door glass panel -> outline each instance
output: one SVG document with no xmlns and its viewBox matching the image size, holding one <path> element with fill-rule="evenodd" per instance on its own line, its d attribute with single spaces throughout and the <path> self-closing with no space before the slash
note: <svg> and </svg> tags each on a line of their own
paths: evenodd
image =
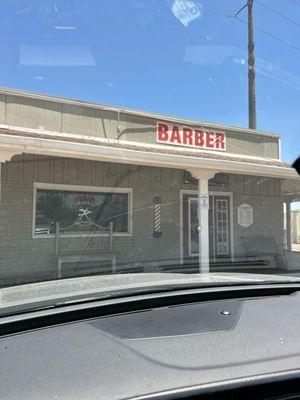
<svg viewBox="0 0 300 400">
<path fill-rule="evenodd" d="M 199 250 L 199 242 L 198 238 L 199 234 L 198 229 L 198 203 L 197 198 L 189 198 L 189 251 L 190 255 L 197 255 Z"/>
<path fill-rule="evenodd" d="M 229 208 L 229 199 L 222 197 L 215 197 L 211 204 L 210 212 L 211 211 L 209 222 L 210 226 L 209 230 L 210 234 L 209 238 L 210 242 L 210 248 L 214 250 L 209 254 L 212 259 L 216 256 L 228 256 L 230 252 L 229 217 L 230 219 Z M 188 231 L 187 229 L 188 236 L 188 247 L 187 252 L 188 256 L 197 256 L 199 253 L 198 210 L 198 201 L 197 197 L 188 197 Z"/>
<path fill-rule="evenodd" d="M 229 253 L 228 238 L 228 207 L 226 199 L 217 199 L 216 202 L 216 251 L 217 255 L 225 255 Z"/>
</svg>

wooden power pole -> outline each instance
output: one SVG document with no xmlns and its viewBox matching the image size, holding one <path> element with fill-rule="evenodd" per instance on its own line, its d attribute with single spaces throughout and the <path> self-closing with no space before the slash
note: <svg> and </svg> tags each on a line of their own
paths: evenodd
<svg viewBox="0 0 300 400">
<path fill-rule="evenodd" d="M 253 0 L 247 0 L 247 3 L 242 6 L 234 15 L 235 18 L 238 18 L 239 14 L 246 8 L 248 9 L 248 121 L 248 125 L 250 129 L 256 129 L 256 92 L 255 69 L 255 55 L 254 51 L 255 47 L 254 40 L 254 33 L 253 10 Z"/>
<path fill-rule="evenodd" d="M 248 14 L 248 97 L 249 117 L 248 115 L 249 121 L 249 129 L 256 129 L 256 87 L 255 64 L 255 57 L 254 50 L 255 46 L 254 41 L 254 33 L 253 12 L 253 0 L 247 0 Z"/>
</svg>

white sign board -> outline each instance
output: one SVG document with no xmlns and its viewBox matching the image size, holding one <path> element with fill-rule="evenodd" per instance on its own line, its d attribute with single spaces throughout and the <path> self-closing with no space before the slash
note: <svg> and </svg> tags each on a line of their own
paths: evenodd
<svg viewBox="0 0 300 400">
<path fill-rule="evenodd" d="M 156 139 L 158 143 L 176 146 L 190 147 L 198 149 L 202 149 L 218 151 L 226 151 L 226 136 L 225 132 L 221 132 L 209 129 L 199 128 L 194 128 L 186 126 L 181 125 L 177 125 L 169 123 L 157 122 L 157 135 Z"/>
<path fill-rule="evenodd" d="M 238 207 L 238 224 L 243 227 L 249 227 L 253 222 L 253 208 L 251 205 L 247 204 L 243 204 Z"/>
<path fill-rule="evenodd" d="M 200 195 L 200 207 L 205 210 L 208 210 L 209 208 L 209 195 Z"/>
</svg>

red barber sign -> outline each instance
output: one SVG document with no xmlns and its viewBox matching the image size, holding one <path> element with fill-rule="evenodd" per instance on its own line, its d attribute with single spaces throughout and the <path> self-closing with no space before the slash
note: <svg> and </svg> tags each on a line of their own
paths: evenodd
<svg viewBox="0 0 300 400">
<path fill-rule="evenodd" d="M 166 144 L 184 146 L 211 150 L 224 151 L 226 150 L 226 137 L 225 133 L 199 128 L 195 129 L 188 127 L 158 122 L 157 125 L 157 142 Z"/>
</svg>

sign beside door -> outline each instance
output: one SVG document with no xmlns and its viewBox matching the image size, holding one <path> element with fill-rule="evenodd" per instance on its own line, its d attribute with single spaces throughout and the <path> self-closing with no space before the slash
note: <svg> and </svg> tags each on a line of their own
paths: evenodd
<svg viewBox="0 0 300 400">
<path fill-rule="evenodd" d="M 247 204 L 243 204 L 238 207 L 238 224 L 243 227 L 249 227 L 253 222 L 253 208 L 251 205 Z"/>
<path fill-rule="evenodd" d="M 200 205 L 202 209 L 207 210 L 209 209 L 209 195 L 200 195 Z"/>
</svg>

